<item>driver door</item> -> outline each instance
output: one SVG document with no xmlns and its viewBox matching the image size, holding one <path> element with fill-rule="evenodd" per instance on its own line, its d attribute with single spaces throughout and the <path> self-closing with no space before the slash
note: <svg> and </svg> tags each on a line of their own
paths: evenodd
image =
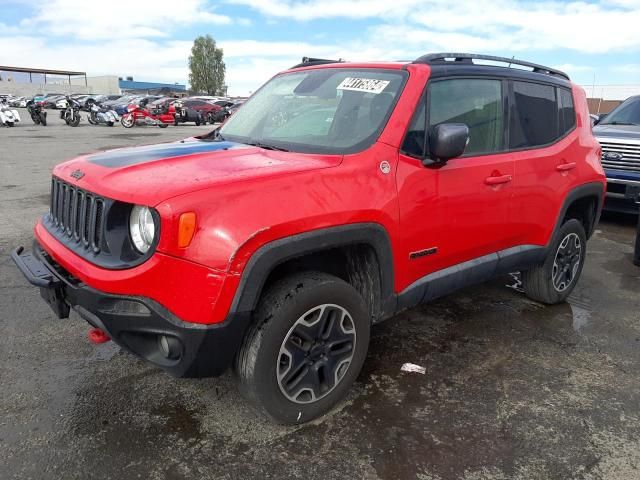
<svg viewBox="0 0 640 480">
<path fill-rule="evenodd" d="M 513 193 L 514 163 L 506 151 L 506 82 L 499 79 L 471 78 L 430 79 L 426 96 L 417 109 L 400 155 L 397 175 L 403 255 L 407 262 L 407 285 L 431 273 L 461 264 L 512 246 L 513 236 L 509 223 L 509 206 Z M 463 155 L 450 160 L 443 165 L 423 166 L 422 159 L 428 152 L 423 152 L 425 129 L 425 110 L 427 131 L 435 125 L 447 123 L 465 123 L 469 129 L 469 142 Z"/>
</svg>

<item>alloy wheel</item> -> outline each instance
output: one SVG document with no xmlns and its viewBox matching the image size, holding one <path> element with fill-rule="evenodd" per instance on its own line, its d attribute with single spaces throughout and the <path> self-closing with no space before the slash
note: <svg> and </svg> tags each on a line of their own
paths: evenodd
<svg viewBox="0 0 640 480">
<path fill-rule="evenodd" d="M 295 403 L 309 403 L 316 402 L 330 393 L 340 382 L 348 370 L 355 351 L 356 339 L 355 323 L 347 310 L 340 306 L 332 304 L 324 304 L 313 308 L 302 315 L 291 327 L 281 345 L 277 360 L 277 379 L 279 387 L 284 396 Z"/>
<path fill-rule="evenodd" d="M 552 281 L 554 289 L 558 292 L 564 292 L 574 281 L 579 268 L 582 255 L 582 245 L 579 236 L 575 233 L 571 233 L 564 237 L 557 250 L 552 269 Z"/>
</svg>

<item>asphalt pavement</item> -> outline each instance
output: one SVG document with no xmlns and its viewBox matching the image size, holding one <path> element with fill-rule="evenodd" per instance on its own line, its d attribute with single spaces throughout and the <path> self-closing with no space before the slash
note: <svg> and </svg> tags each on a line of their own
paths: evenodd
<svg viewBox="0 0 640 480">
<path fill-rule="evenodd" d="M 51 168 L 59 162 L 83 153 L 123 146 L 178 140 L 212 128 L 184 125 L 166 128 L 90 126 L 85 117 L 78 128 L 67 127 L 50 111 L 48 127 L 35 126 L 22 109 L 23 123 L 13 128 L 0 128 L 0 479 L 320 479 L 497 479 L 640 479 L 640 269 L 632 263 L 636 219 L 606 214 L 590 243 L 583 275 L 568 303 L 551 307 L 528 300 L 518 289 L 517 276 L 505 276 L 407 312 L 374 328 L 366 366 L 348 399 L 325 417 L 300 427 L 279 427 L 254 412 L 237 392 L 232 373 L 213 379 L 175 379 L 109 343 L 95 346 L 87 340 L 88 325 L 73 312 L 70 319 L 58 320 L 14 266 L 9 253 L 17 245 L 31 245 L 33 224 L 48 209 Z M 426 368 L 425 374 L 400 371 L 407 361 Z"/>
</svg>

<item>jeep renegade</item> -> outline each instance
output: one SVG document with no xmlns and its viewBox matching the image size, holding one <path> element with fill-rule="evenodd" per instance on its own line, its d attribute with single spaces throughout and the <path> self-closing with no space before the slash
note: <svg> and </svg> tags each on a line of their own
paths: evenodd
<svg viewBox="0 0 640 480">
<path fill-rule="evenodd" d="M 556 69 L 512 59 L 468 54 L 428 54 L 411 62 L 361 63 L 308 59 L 268 81 L 223 126 L 207 135 L 178 142 L 95 153 L 56 166 L 52 174 L 50 211 L 36 224 L 32 253 L 18 247 L 11 256 L 60 319 L 69 316 L 70 309 L 127 350 L 174 375 L 186 377 L 217 376 L 232 365 L 245 396 L 279 423 L 301 423 L 323 414 L 344 396 L 362 369 L 372 325 L 411 307 L 500 274 L 521 270 L 525 294 L 548 305 L 564 301 L 576 285 L 585 261 L 586 243 L 598 222 L 606 187 L 598 143 L 592 134 L 585 92 Z"/>
</svg>

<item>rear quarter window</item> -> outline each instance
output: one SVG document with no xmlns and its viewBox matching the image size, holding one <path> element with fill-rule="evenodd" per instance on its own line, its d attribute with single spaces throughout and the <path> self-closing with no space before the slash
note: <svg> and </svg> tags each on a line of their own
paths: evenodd
<svg viewBox="0 0 640 480">
<path fill-rule="evenodd" d="M 573 129 L 576 124 L 576 117 L 572 93 L 571 91 L 563 88 L 558 88 L 558 100 L 560 127 L 560 137 Z"/>
<path fill-rule="evenodd" d="M 517 149 L 547 145 L 553 142 L 559 137 L 558 106 L 556 99 L 556 88 L 548 85 L 525 82 L 513 81 L 513 103 L 510 118 L 510 149 Z"/>
</svg>

